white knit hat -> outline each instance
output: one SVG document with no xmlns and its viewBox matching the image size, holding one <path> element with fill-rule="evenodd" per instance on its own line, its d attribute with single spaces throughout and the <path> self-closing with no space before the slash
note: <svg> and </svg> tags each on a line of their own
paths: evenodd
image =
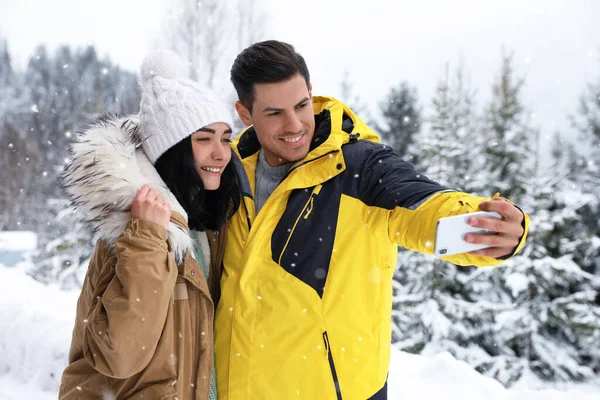
<svg viewBox="0 0 600 400">
<path fill-rule="evenodd" d="M 223 122 L 233 128 L 232 110 L 212 91 L 186 78 L 186 62 L 170 50 L 160 50 L 148 54 L 141 65 L 139 81 L 142 93 L 139 115 L 143 149 L 153 165 L 159 157 L 169 149 L 201 128 L 216 122 Z"/>
</svg>

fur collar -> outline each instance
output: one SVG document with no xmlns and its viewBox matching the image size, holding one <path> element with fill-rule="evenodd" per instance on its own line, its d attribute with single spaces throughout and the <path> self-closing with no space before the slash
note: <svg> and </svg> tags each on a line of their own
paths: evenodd
<svg viewBox="0 0 600 400">
<path fill-rule="evenodd" d="M 65 167 L 61 180 L 71 202 L 79 211 L 82 218 L 101 238 L 113 244 L 124 230 L 130 218 L 129 209 L 138 190 L 147 183 L 171 204 L 172 210 L 182 215 L 187 222 L 187 214 L 163 181 L 141 148 L 141 142 L 137 116 L 119 117 L 108 116 L 101 119 L 94 123 L 78 136 L 77 141 L 70 147 L 70 161 Z M 187 229 L 171 221 L 168 228 L 169 239 L 177 264 L 181 263 L 188 252 L 192 254 L 192 241 Z"/>
</svg>

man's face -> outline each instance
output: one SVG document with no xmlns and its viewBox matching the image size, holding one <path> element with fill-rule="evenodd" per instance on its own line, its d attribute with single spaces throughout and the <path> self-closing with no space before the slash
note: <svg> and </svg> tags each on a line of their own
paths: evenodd
<svg viewBox="0 0 600 400">
<path fill-rule="evenodd" d="M 238 101 L 236 108 L 243 122 L 247 125 L 253 125 L 267 161 L 269 165 L 276 166 L 301 160 L 307 155 L 314 135 L 315 123 L 312 105 L 312 88 L 307 87 L 306 82 L 302 75 L 298 74 L 286 81 L 266 84 L 255 84 L 255 99 L 251 113 Z"/>
</svg>

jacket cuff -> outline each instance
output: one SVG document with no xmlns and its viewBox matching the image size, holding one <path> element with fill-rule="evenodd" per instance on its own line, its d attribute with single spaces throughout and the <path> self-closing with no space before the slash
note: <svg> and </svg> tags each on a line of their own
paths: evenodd
<svg viewBox="0 0 600 400">
<path fill-rule="evenodd" d="M 168 232 L 165 227 L 157 223 L 136 218 L 130 218 L 126 227 L 125 233 L 129 233 L 132 237 L 136 237 L 153 241 L 165 246 L 167 246 Z"/>
<path fill-rule="evenodd" d="M 523 212 L 521 208 L 511 202 L 511 204 L 521 211 L 523 215 L 522 225 L 524 232 L 519 241 L 519 243 L 512 252 L 506 255 L 496 258 L 499 260 L 506 260 L 512 257 L 518 253 L 525 245 L 529 227 L 530 223 L 530 219 L 528 215 L 524 212 Z"/>
</svg>

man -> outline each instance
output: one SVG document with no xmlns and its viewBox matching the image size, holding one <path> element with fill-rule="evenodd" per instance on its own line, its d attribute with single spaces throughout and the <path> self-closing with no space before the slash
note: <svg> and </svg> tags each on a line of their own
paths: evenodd
<svg viewBox="0 0 600 400">
<path fill-rule="evenodd" d="M 377 136 L 346 106 L 333 98 L 313 96 L 308 70 L 303 58 L 288 44 L 276 41 L 256 43 L 239 54 L 232 67 L 231 78 L 239 97 L 236 108 L 241 119 L 249 127 L 235 140 L 233 147 L 246 173 L 242 183 L 244 193 L 242 205 L 229 224 L 222 283 L 222 296 L 217 312 L 215 345 L 219 399 L 385 399 L 391 339 L 391 283 L 399 245 L 412 250 L 432 254 L 437 219 L 443 217 L 482 210 L 499 212 L 504 220 L 484 219 L 472 220 L 470 224 L 498 231 L 496 235 L 468 235 L 467 240 L 491 245 L 488 249 L 444 258 L 458 265 L 496 265 L 517 252 L 524 244 L 529 219 L 519 209 L 503 199 L 487 199 L 449 190 L 421 175 L 388 148 L 380 144 Z"/>
</svg>

